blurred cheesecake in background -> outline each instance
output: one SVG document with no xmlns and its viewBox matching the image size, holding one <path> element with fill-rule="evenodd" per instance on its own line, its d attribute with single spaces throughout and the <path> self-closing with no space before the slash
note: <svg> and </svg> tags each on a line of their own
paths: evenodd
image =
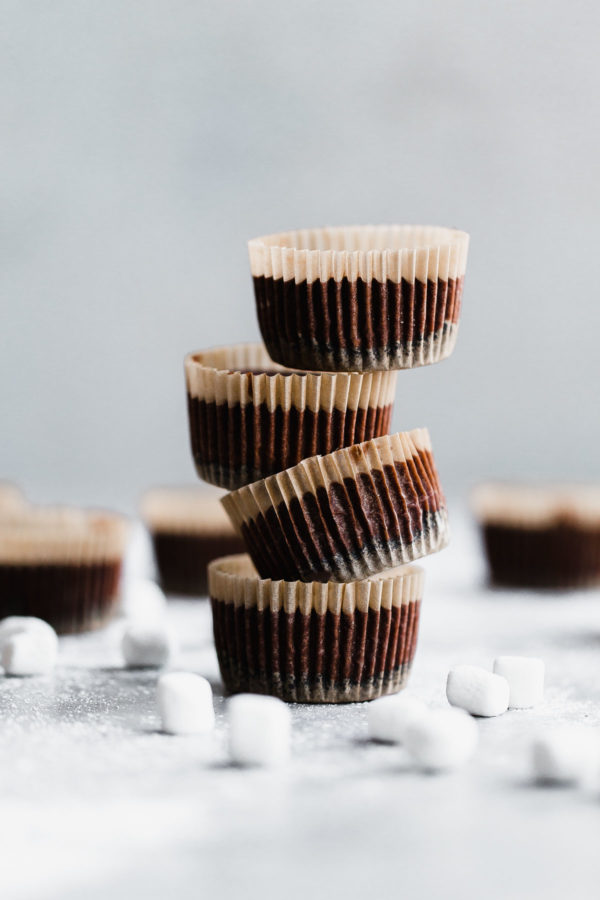
<svg viewBox="0 0 600 900">
<path fill-rule="evenodd" d="M 208 591 L 207 576 L 207 564 L 217 557 L 243 552 L 245 548 L 242 540 L 236 532 L 220 502 L 222 492 L 194 486 L 156 488 L 149 490 L 142 499 L 140 510 L 142 519 L 151 536 L 160 584 L 165 592 L 172 595 L 206 596 Z"/>
<path fill-rule="evenodd" d="M 499 586 L 554 589 L 582 588 L 600 584 L 600 485 L 484 483 L 472 493 L 471 506 L 480 527 L 488 565 L 490 581 Z"/>
<path fill-rule="evenodd" d="M 129 534 L 129 524 L 125 518 L 115 513 L 70 507 L 40 507 L 23 504 L 8 514 L 0 515 L 0 618 L 14 615 L 39 617 L 50 623 L 59 634 L 87 631 L 104 625 L 115 613 L 118 601 L 122 565 Z"/>
</svg>

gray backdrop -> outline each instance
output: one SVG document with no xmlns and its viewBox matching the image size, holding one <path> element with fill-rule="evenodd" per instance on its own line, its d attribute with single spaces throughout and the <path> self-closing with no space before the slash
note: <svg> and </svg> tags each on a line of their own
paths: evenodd
<svg viewBox="0 0 600 900">
<path fill-rule="evenodd" d="M 600 6 L 589 2 L 357 2 L 199 2 L 135 0 L 26 2 L 2 0 L 2 196 L 0 363 L 0 475 L 17 480 L 39 500 L 77 500 L 130 507 L 147 484 L 193 479 L 186 427 L 182 358 L 187 350 L 258 337 L 245 241 L 264 232 L 309 225 L 389 222 L 457 225 L 472 234 L 459 341 L 451 361 L 400 375 L 395 420 L 398 429 L 428 424 L 445 486 L 456 495 L 481 476 L 599 477 L 597 241 L 599 237 L 598 118 Z"/>
</svg>

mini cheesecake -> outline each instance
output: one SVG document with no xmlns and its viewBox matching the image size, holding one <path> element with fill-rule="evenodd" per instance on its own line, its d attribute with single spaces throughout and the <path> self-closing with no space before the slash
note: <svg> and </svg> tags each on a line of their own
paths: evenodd
<svg viewBox="0 0 600 900">
<path fill-rule="evenodd" d="M 272 359 L 288 367 L 340 372 L 403 369 L 432 364 L 449 356 L 454 348 L 459 321 L 469 239 L 465 232 L 441 227 L 399 225 L 322 228 L 286 232 L 253 239 L 248 245 L 259 323 L 264 342 Z"/>
<path fill-rule="evenodd" d="M 491 582 L 500 586 L 531 588 L 565 589 L 600 585 L 600 485 L 529 485 L 492 483 L 482 485 L 473 493 L 472 506 L 481 530 Z"/>
<path fill-rule="evenodd" d="M 39 617 L 50 623 L 58 633 L 83 632 L 102 626 L 113 616 L 117 607 L 121 569 L 129 532 L 128 521 L 116 514 L 81 509 L 29 507 L 23 512 L 0 520 L 0 618 L 13 615 Z"/>
<path fill-rule="evenodd" d="M 166 593 L 174 595 L 197 596 L 207 596 L 207 564 L 218 556 L 241 552 L 245 547 L 219 502 L 220 495 L 198 487 L 155 488 L 146 493 L 141 503 L 141 516 L 151 536 L 161 586 Z"/>
<path fill-rule="evenodd" d="M 407 563 L 443 548 L 448 540 L 447 512 L 426 429 L 417 429 L 410 432 L 388 435 L 323 456 L 310 458 L 283 472 L 228 494 L 221 501 L 245 542 L 260 577 L 293 581 L 353 581 Z"/>
<path fill-rule="evenodd" d="M 262 344 L 239 344 L 189 354 L 185 360 L 190 434 L 193 457 L 199 477 L 216 485 L 232 490 L 290 467 L 315 454 L 324 454 L 389 432 L 394 398 L 396 374 L 392 372 L 362 373 L 329 373 L 293 371 L 278 365 L 271 360 Z"/>
<path fill-rule="evenodd" d="M 374 578 L 350 583 L 308 583 L 261 580 L 247 555 L 237 555 L 213 561 L 209 567 L 209 582 L 216 651 L 225 688 L 228 693 L 247 692 L 269 694 L 290 702 L 333 703 L 364 701 L 400 690 L 407 681 L 416 649 L 420 607 L 423 593 L 424 574 L 421 568 L 413 566 L 392 570 Z"/>
</svg>

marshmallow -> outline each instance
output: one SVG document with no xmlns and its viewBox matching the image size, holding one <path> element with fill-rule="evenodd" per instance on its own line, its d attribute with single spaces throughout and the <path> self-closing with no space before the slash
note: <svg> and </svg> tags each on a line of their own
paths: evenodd
<svg viewBox="0 0 600 900">
<path fill-rule="evenodd" d="M 403 743 L 406 729 L 411 722 L 417 720 L 428 712 L 426 705 L 417 698 L 401 694 L 394 694 L 382 697 L 370 702 L 367 711 L 367 719 L 369 736 L 372 740 Z"/>
<path fill-rule="evenodd" d="M 157 688 L 157 702 L 163 730 L 171 734 L 202 734 L 210 732 L 214 728 L 215 719 L 211 686 L 206 678 L 189 672 L 172 672 L 159 676 Z"/>
<path fill-rule="evenodd" d="M 479 667 L 468 665 L 459 665 L 450 670 L 447 678 L 446 691 L 447 699 L 452 706 L 459 707 L 474 715 L 488 717 L 497 716 L 507 711 L 509 699 L 509 684 L 505 678 Z"/>
<path fill-rule="evenodd" d="M 229 724 L 229 751 L 232 762 L 242 765 L 273 766 L 286 762 L 290 756 L 291 717 L 289 709 L 284 702 L 274 697 L 250 694 L 239 694 L 231 699 L 228 704 Z"/>
<path fill-rule="evenodd" d="M 585 784 L 593 781 L 597 775 L 600 758 L 600 743 L 597 732 L 589 727 L 574 724 L 554 729 L 538 737 L 534 742 L 532 748 L 532 759 L 534 775 L 537 781 L 560 784 Z"/>
<path fill-rule="evenodd" d="M 167 601 L 164 593 L 156 583 L 148 579 L 139 578 L 131 581 L 126 585 L 122 602 L 123 611 L 128 618 L 138 621 L 145 621 L 161 619 L 166 615 Z"/>
<path fill-rule="evenodd" d="M 509 708 L 530 708 L 543 701 L 544 683 L 544 664 L 542 659 L 516 656 L 501 656 L 495 659 L 493 669 L 495 673 L 504 677 L 509 682 Z"/>
<path fill-rule="evenodd" d="M 454 769 L 466 763 L 474 754 L 478 741 L 478 728 L 476 722 L 465 712 L 459 709 L 440 709 L 428 711 L 424 716 L 408 724 L 405 734 L 405 747 L 415 764 L 426 771 L 437 771 Z"/>
<path fill-rule="evenodd" d="M 126 666 L 130 668 L 153 667 L 161 667 L 165 665 L 175 650 L 175 640 L 171 631 L 161 624 L 149 622 L 151 623 L 132 623 L 126 628 L 122 641 L 122 651 Z"/>
<path fill-rule="evenodd" d="M 55 631 L 46 621 L 33 617 L 10 616 L 0 622 L 0 661 L 7 675 L 22 676 L 46 674 L 55 667 L 58 649 L 58 639 Z"/>
</svg>

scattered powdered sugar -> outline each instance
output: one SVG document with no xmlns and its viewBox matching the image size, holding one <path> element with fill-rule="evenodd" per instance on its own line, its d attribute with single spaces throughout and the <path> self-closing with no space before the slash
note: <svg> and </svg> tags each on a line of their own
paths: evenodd
<svg viewBox="0 0 600 900">
<path fill-rule="evenodd" d="M 228 764 L 228 723 L 212 641 L 210 609 L 204 601 L 170 601 L 167 617 L 181 644 L 176 669 L 204 675 L 213 687 L 216 725 L 209 735 L 162 735 L 156 705 L 157 670 L 125 670 L 120 651 L 123 620 L 93 634 L 61 638 L 57 667 L 51 675 L 24 679 L 0 678 L 0 840 L 3 852 L 2 887 L 6 897 L 98 900 L 175 895 L 180 899 L 243 893 L 250 881 L 264 900 L 280 895 L 282 878 L 291 879 L 289 897 L 305 896 L 312 888 L 306 858 L 350 898 L 364 884 L 364 847 L 377 847 L 379 864 L 370 876 L 370 891 L 382 895 L 396 882 L 399 859 L 404 859 L 403 892 L 416 896 L 415 884 L 453 870 L 459 848 L 468 840 L 474 867 L 468 876 L 483 882 L 500 835 L 519 833 L 519 843 L 506 850 L 526 895 L 545 887 L 547 898 L 567 872 L 572 896 L 585 896 L 597 825 L 598 805 L 572 791 L 543 791 L 531 784 L 531 739 L 547 727 L 574 722 L 600 726 L 600 683 L 596 677 L 600 640 L 597 594 L 570 595 L 551 599 L 524 593 L 486 592 L 474 583 L 469 554 L 458 546 L 428 561 L 420 641 L 409 691 L 434 708 L 447 708 L 444 680 L 450 668 L 465 661 L 490 669 L 497 655 L 538 656 L 547 663 L 544 700 L 531 710 L 510 710 L 499 718 L 478 720 L 480 742 L 476 757 L 461 770 L 434 779 L 414 770 L 402 747 L 370 742 L 365 704 L 334 706 L 292 706 L 291 759 L 276 769 L 238 769 Z M 499 900 L 506 885 L 487 882 L 487 900 Z M 431 847 L 436 847 L 436 867 L 431 867 Z"/>
</svg>

